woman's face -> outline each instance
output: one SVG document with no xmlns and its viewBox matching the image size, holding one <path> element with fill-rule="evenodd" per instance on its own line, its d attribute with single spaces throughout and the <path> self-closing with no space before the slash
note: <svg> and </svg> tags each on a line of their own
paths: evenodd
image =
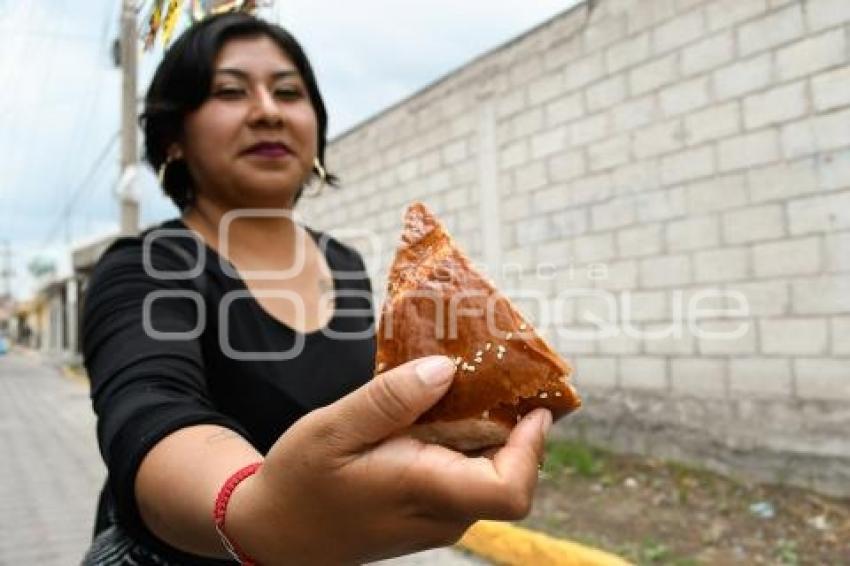
<svg viewBox="0 0 850 566">
<path fill-rule="evenodd" d="M 210 97 L 195 111 L 186 116 L 184 127 L 185 136 L 180 148 L 191 172 L 198 198 L 212 199 L 229 208 L 250 207 L 288 207 L 293 204 L 295 194 L 310 176 L 317 151 L 317 119 L 304 83 L 295 65 L 270 38 L 261 36 L 252 38 L 239 38 L 228 41 L 221 50 L 215 64 Z"/>
</svg>

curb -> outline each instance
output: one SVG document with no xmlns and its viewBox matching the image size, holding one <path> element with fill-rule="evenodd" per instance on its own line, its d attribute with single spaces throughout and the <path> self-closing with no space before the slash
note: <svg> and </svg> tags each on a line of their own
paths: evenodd
<svg viewBox="0 0 850 566">
<path fill-rule="evenodd" d="M 479 521 L 470 528 L 457 544 L 462 548 L 483 558 L 491 560 L 498 564 L 513 566 L 631 566 L 631 563 L 613 554 L 574 542 L 560 539 L 502 522 L 490 521 Z"/>
<path fill-rule="evenodd" d="M 70 366 L 64 365 L 61 368 L 62 374 L 68 379 L 74 382 L 87 388 L 89 387 L 89 382 L 87 376 L 83 372 L 73 369 Z"/>
</svg>

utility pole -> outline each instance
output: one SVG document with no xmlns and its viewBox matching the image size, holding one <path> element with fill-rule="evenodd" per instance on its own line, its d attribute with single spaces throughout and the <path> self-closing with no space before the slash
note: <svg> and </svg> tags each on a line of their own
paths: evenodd
<svg viewBox="0 0 850 566">
<path fill-rule="evenodd" d="M 3 282 L 2 292 L 0 292 L 0 299 L 7 297 L 11 297 L 12 292 L 11 283 L 14 273 L 12 266 L 12 253 L 9 241 L 7 240 L 0 245 L 0 268 L 0 278 Z"/>
<path fill-rule="evenodd" d="M 122 90 L 121 163 L 121 179 L 119 188 L 121 232 L 124 236 L 139 233 L 139 205 L 135 189 L 135 182 L 137 167 L 137 65 L 138 43 L 136 28 L 135 0 L 124 0 L 121 18 L 120 53 L 120 64 L 122 72 Z"/>
</svg>

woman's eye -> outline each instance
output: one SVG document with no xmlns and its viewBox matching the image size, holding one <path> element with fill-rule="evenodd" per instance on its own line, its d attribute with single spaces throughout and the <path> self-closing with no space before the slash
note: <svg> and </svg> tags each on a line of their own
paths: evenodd
<svg viewBox="0 0 850 566">
<path fill-rule="evenodd" d="M 284 88 L 280 89 L 275 89 L 275 96 L 282 99 L 295 99 L 300 98 L 301 94 L 299 90 L 292 88 Z"/>
<path fill-rule="evenodd" d="M 225 87 L 214 90 L 214 95 L 219 98 L 228 99 L 235 99 L 240 97 L 245 93 L 242 89 L 231 87 Z"/>
</svg>

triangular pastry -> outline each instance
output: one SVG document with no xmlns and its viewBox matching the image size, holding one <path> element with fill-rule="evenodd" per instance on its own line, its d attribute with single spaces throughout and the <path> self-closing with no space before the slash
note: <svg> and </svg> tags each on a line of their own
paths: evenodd
<svg viewBox="0 0 850 566">
<path fill-rule="evenodd" d="M 381 313 L 377 344 L 376 372 L 383 372 L 415 358 L 437 354 L 449 356 L 459 368 L 452 385 L 442 399 L 419 419 L 409 432 L 416 438 L 466 451 L 503 444 L 514 426 L 523 415 L 538 407 L 548 407 L 556 419 L 579 407 L 582 402 L 568 380 L 573 370 L 538 334 L 507 298 L 474 268 L 470 260 L 460 251 L 439 221 L 422 203 L 414 203 L 407 210 L 400 244 L 388 276 L 387 296 Z"/>
</svg>

